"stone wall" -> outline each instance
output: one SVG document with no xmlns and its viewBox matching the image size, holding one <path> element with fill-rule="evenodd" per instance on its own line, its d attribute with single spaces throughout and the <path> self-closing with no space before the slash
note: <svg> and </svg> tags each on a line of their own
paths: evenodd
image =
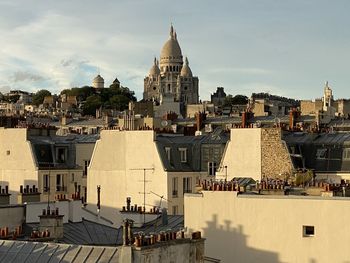
<svg viewBox="0 0 350 263">
<path fill-rule="evenodd" d="M 311 115 L 315 114 L 315 102 L 314 102 L 310 100 L 301 100 L 300 102 L 301 114 L 304 115 Z"/>
<path fill-rule="evenodd" d="M 284 179 L 289 175 L 291 175 L 293 169 L 293 165 L 291 161 L 287 147 L 281 139 L 281 130 L 278 128 L 266 128 L 261 130 L 261 178 L 265 178 Z"/>
<path fill-rule="evenodd" d="M 348 117 L 348 116 L 350 113 L 350 100 L 349 100 L 342 99 L 337 101 L 338 104 L 337 111 L 340 115 L 340 116 L 344 117 Z"/>
<path fill-rule="evenodd" d="M 265 106 L 264 103 L 255 101 L 254 105 L 252 110 L 254 114 L 254 116 L 266 116 L 265 110 Z"/>
</svg>

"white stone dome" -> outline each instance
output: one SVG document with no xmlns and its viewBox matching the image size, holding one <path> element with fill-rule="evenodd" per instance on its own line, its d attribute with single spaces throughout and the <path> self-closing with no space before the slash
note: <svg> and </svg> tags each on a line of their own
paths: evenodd
<svg viewBox="0 0 350 263">
<path fill-rule="evenodd" d="M 158 66 L 158 62 L 156 58 L 154 58 L 154 63 L 149 72 L 149 75 L 152 76 L 156 76 L 160 74 L 160 70 Z"/>
<path fill-rule="evenodd" d="M 92 86 L 95 88 L 104 88 L 104 79 L 99 75 L 98 75 L 93 79 Z"/>
<path fill-rule="evenodd" d="M 161 56 L 160 54 L 161 61 L 161 65 L 162 63 L 171 62 L 175 62 L 182 63 L 182 54 L 180 46 L 177 40 L 177 36 L 175 31 L 174 33 L 173 27 L 171 25 L 170 33 L 170 37 L 167 41 L 163 46 L 161 50 Z"/>
<path fill-rule="evenodd" d="M 190 77 L 194 76 L 192 74 L 191 68 L 190 70 L 189 63 L 187 57 L 185 58 L 185 62 L 183 66 L 182 67 L 180 75 L 183 77 Z"/>
</svg>

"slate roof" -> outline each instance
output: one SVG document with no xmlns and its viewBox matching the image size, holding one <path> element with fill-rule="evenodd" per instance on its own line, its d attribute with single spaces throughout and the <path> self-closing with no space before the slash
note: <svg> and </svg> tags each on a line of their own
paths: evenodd
<svg viewBox="0 0 350 263">
<path fill-rule="evenodd" d="M 298 168 L 313 169 L 317 172 L 350 172 L 350 159 L 344 158 L 344 151 L 350 151 L 350 133 L 322 133 L 318 134 L 306 133 L 288 133 L 283 135 L 283 139 L 285 140 L 295 167 Z"/>
<path fill-rule="evenodd" d="M 0 262 L 24 262 L 28 263 L 41 262 L 45 263 L 48 262 L 118 262 L 118 247 L 104 247 L 82 246 L 54 243 L 44 243 L 36 242 L 0 240 Z"/>
<path fill-rule="evenodd" d="M 83 221 L 74 223 L 70 222 L 64 224 L 64 238 L 58 242 L 62 243 L 82 245 L 102 245 L 115 246 L 118 244 L 118 240 L 121 240 L 122 236 L 121 228 L 117 229 L 83 219 Z M 28 237 L 33 228 L 38 228 L 40 224 L 36 223 L 26 224 L 25 230 Z"/>
<path fill-rule="evenodd" d="M 262 124 L 273 124 L 277 122 L 282 123 L 288 124 L 289 122 L 289 115 L 286 115 L 282 116 L 257 116 L 252 118 L 246 121 L 250 124 L 253 124 L 259 122 Z M 202 122 L 205 124 L 214 124 L 218 125 L 227 124 L 241 124 L 242 122 L 242 117 L 224 116 L 217 116 L 215 117 L 208 117 Z M 296 121 L 299 122 L 314 123 L 315 121 L 315 116 L 309 115 L 302 115 L 297 118 Z M 195 124 L 196 122 L 195 118 L 187 118 L 185 119 L 174 120 L 173 123 L 175 123 L 179 125 L 186 125 Z"/>
<path fill-rule="evenodd" d="M 72 121 L 67 124 L 63 126 L 68 127 L 75 127 L 79 126 L 86 127 L 103 127 L 106 125 L 105 120 L 101 118 L 98 119 L 94 118 L 90 118 L 92 119 L 70 120 Z M 53 121 L 49 123 L 51 124 L 49 125 L 56 127 L 60 127 L 62 126 L 60 121 Z M 111 123 L 115 123 L 114 119 L 113 121 L 112 119 Z"/>
<path fill-rule="evenodd" d="M 164 225 L 162 222 L 162 217 L 160 216 L 156 219 L 152 221 L 147 223 L 143 226 L 140 228 L 133 228 L 134 233 L 135 232 L 137 231 L 145 233 L 145 235 L 148 235 L 153 232 L 157 232 L 166 231 L 170 229 L 173 231 L 177 231 L 181 230 L 184 226 L 184 216 L 182 215 L 168 215 L 168 224 Z"/>
<path fill-rule="evenodd" d="M 62 169 L 66 168 L 73 169 L 76 167 L 75 158 L 75 144 L 91 143 L 95 143 L 100 136 L 96 134 L 88 135 L 72 135 L 74 134 L 66 136 L 28 136 L 28 140 L 30 141 L 32 145 L 35 158 L 37 163 L 40 168 L 45 168 L 49 167 Z M 56 147 L 60 147 L 63 146 L 67 148 L 67 153 L 66 160 L 62 163 L 58 163 L 54 161 L 56 153 Z"/>
<path fill-rule="evenodd" d="M 156 142 L 157 148 L 165 170 L 170 171 L 178 171 L 185 172 L 198 171 L 198 172 L 202 170 L 201 163 L 201 144 L 226 144 L 230 136 L 220 129 L 218 129 L 211 133 L 206 135 L 196 136 L 179 136 L 165 135 L 161 134 L 156 136 Z M 187 148 L 187 162 L 181 162 L 181 154 L 179 148 Z M 170 148 L 170 160 L 168 160 L 165 148 Z"/>
</svg>

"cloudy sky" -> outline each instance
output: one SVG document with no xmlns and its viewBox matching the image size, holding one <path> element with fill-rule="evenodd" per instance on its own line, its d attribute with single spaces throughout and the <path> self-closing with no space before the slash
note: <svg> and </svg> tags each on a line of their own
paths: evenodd
<svg viewBox="0 0 350 263">
<path fill-rule="evenodd" d="M 296 0 L 291 1 L 267 0 L 229 0 L 225 1 L 205 0 L 192 1 L 140 0 L 44 0 L 40 1 L 28 0 L 0 0 L 0 91 L 5 92 L 11 89 L 20 89 L 35 91 L 44 88 L 56 93 L 63 89 L 76 86 L 89 85 L 94 76 L 100 72 L 108 85 L 117 77 L 125 85 L 135 91 L 139 100 L 142 95 L 144 78 L 152 64 L 154 55 L 158 57 L 162 46 L 168 38 L 170 23 L 175 27 L 183 54 L 188 56 L 192 72 L 199 77 L 201 99 L 208 99 L 217 86 L 224 86 L 227 93 L 249 95 L 253 92 L 268 92 L 279 95 L 307 99 L 321 96 L 325 80 L 328 80 L 336 98 L 350 98 L 350 17 L 348 13 L 350 9 L 350 1 Z"/>
</svg>

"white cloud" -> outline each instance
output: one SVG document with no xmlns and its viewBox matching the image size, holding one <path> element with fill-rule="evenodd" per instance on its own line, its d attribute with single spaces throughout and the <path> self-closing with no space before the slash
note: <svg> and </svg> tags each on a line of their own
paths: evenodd
<svg viewBox="0 0 350 263">
<path fill-rule="evenodd" d="M 270 74 L 273 72 L 270 70 L 259 68 L 237 68 L 228 66 L 226 67 L 222 67 L 210 69 L 210 72 L 215 73 L 221 73 L 228 74 L 226 73 L 241 74 L 255 75 L 266 74 Z"/>
<path fill-rule="evenodd" d="M 125 85 L 133 89 L 140 99 L 143 89 L 143 79 L 152 64 L 154 54 L 158 57 L 162 44 L 167 40 L 170 21 L 174 23 L 184 55 L 189 55 L 192 70 L 200 79 L 201 97 L 206 98 L 219 86 L 224 86 L 229 93 L 235 94 L 268 91 L 275 94 L 311 97 L 318 96 L 320 87 L 314 83 L 321 83 L 325 77 L 337 81 L 334 92 L 348 98 L 347 88 L 350 54 L 348 50 L 349 36 L 343 32 L 344 26 L 350 22 L 344 6 L 332 3 L 328 4 L 311 1 L 306 4 L 302 1 L 289 1 L 280 6 L 271 1 L 256 6 L 250 1 L 224 1 L 214 5 L 209 1 L 191 2 L 179 0 L 169 9 L 169 2 L 160 0 L 144 1 L 81 0 L 73 1 L 1 0 L 0 5 L 0 33 L 2 41 L 0 47 L 0 89 L 21 88 L 33 91 L 43 88 L 56 92 L 64 88 L 90 84 L 94 76 L 100 72 L 105 79 L 107 85 L 117 77 Z M 30 78 L 26 81 L 16 81 L 15 75 L 19 72 L 40 76 L 43 80 Z M 328 9 L 332 10 L 325 19 L 319 20 L 319 14 Z"/>
</svg>

